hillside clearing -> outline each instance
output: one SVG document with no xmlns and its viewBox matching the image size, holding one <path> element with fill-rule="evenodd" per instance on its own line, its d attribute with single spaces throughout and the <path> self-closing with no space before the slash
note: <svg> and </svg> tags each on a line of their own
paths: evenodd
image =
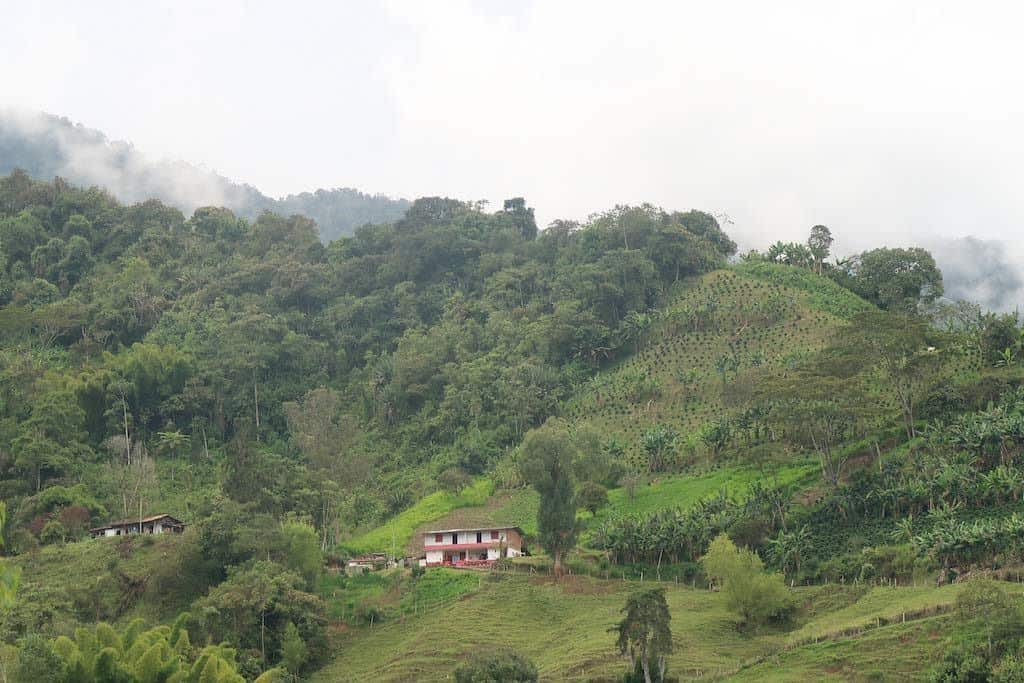
<svg viewBox="0 0 1024 683">
<path fill-rule="evenodd" d="M 349 629 L 338 637 L 339 656 L 313 677 L 313 681 L 377 680 L 381 681 L 444 680 L 455 665 L 473 651 L 509 646 L 536 662 L 544 681 L 606 679 L 620 675 L 625 667 L 608 632 L 630 591 L 652 584 L 571 576 L 558 585 L 550 579 L 517 574 L 499 574 L 483 577 L 478 590 L 418 616 L 375 626 Z M 732 678 L 756 680 L 778 660 L 792 661 L 795 673 L 775 680 L 805 680 L 811 671 L 847 679 L 850 673 L 876 667 L 888 677 L 925 669 L 930 654 L 938 642 L 926 624 L 935 623 L 936 616 L 863 631 L 856 637 L 829 638 L 828 633 L 849 630 L 902 609 L 940 609 L 956 596 L 959 586 L 941 588 L 877 588 L 858 594 L 838 587 L 809 587 L 795 589 L 803 600 L 833 607 L 825 613 L 799 616 L 789 630 L 774 626 L 749 635 L 737 631 L 720 593 L 663 583 L 671 612 L 675 651 L 670 660 L 669 671 L 682 678 Z M 862 644 L 885 642 L 892 654 L 897 642 L 914 642 L 912 649 L 900 652 L 887 667 L 876 648 Z M 809 644 L 786 651 L 787 644 L 816 633 L 828 643 Z"/>
</svg>

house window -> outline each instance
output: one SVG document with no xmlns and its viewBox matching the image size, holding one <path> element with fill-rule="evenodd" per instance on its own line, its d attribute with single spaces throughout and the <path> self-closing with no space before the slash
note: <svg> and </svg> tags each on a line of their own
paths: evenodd
<svg viewBox="0 0 1024 683">
<path fill-rule="evenodd" d="M 443 534 L 438 533 L 434 535 L 434 539 L 435 543 L 441 543 L 443 540 Z"/>
<path fill-rule="evenodd" d="M 482 532 L 477 532 L 476 535 L 476 541 L 477 543 L 481 543 L 482 541 Z"/>
<path fill-rule="evenodd" d="M 491 530 L 490 535 L 491 540 L 498 540 L 499 536 L 498 531 L 492 531 Z"/>
<path fill-rule="evenodd" d="M 453 533 L 452 535 L 452 539 L 451 543 L 454 544 L 458 544 L 458 540 L 457 533 Z"/>
</svg>

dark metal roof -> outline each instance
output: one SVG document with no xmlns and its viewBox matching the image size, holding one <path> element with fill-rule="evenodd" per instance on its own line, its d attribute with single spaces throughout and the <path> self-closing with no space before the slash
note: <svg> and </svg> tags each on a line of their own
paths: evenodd
<svg viewBox="0 0 1024 683">
<path fill-rule="evenodd" d="M 142 523 L 154 522 L 165 518 L 173 521 L 175 525 L 184 526 L 184 523 L 171 515 L 167 514 L 159 514 L 141 518 L 132 518 L 114 521 L 102 526 L 90 529 L 90 531 L 98 531 L 112 528 L 135 525 Z"/>
</svg>

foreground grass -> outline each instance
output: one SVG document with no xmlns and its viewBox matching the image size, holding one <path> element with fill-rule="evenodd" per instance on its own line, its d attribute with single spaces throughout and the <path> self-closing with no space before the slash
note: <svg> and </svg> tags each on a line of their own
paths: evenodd
<svg viewBox="0 0 1024 683">
<path fill-rule="evenodd" d="M 729 681 L 792 683 L 808 681 L 922 681 L 928 679 L 928 673 L 941 649 L 945 634 L 953 627 L 949 616 L 936 616 L 867 631 L 857 636 L 824 641 L 781 652 L 728 676 Z"/>
<path fill-rule="evenodd" d="M 637 587 L 631 582 L 601 581 L 584 577 L 566 578 L 560 586 L 548 578 L 507 575 L 496 581 L 488 579 L 477 592 L 421 616 L 408 618 L 403 622 L 350 630 L 340 639 L 340 657 L 313 677 L 313 681 L 384 681 L 445 680 L 455 665 L 470 653 L 510 645 L 536 662 L 544 680 L 583 680 L 596 676 L 613 676 L 624 670 L 624 661 L 617 655 L 609 628 L 615 623 L 627 595 Z M 672 660 L 673 669 L 728 670 L 750 657 L 766 654 L 781 642 L 781 634 L 751 640 L 738 635 L 717 594 L 674 587 L 669 593 L 677 651 Z M 703 633 L 708 642 L 699 644 L 686 634 Z"/>
<path fill-rule="evenodd" d="M 630 593 L 653 584 L 573 576 L 556 583 L 549 578 L 518 574 L 486 575 L 471 573 L 479 586 L 439 575 L 438 585 L 449 586 L 453 598 L 433 609 L 372 627 L 348 628 L 337 637 L 338 657 L 311 679 L 315 681 L 429 681 L 450 679 L 451 670 L 473 652 L 510 646 L 536 662 L 544 681 L 612 680 L 623 672 L 626 662 L 618 656 L 609 629 L 620 617 L 619 611 Z M 954 599 L 960 586 L 937 588 L 892 588 L 806 587 L 794 591 L 805 607 L 789 627 L 767 628 L 754 633 L 739 633 L 720 593 L 664 583 L 671 613 L 674 647 L 668 668 L 681 679 L 774 680 L 903 680 L 917 677 L 927 669 L 944 632 L 942 609 Z M 904 610 L 911 615 L 906 623 L 883 624 Z M 915 619 L 913 611 L 937 614 Z"/>
</svg>

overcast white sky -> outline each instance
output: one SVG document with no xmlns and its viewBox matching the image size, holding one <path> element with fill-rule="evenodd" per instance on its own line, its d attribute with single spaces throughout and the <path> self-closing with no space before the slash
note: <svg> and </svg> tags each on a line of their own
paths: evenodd
<svg viewBox="0 0 1024 683">
<path fill-rule="evenodd" d="M 1024 215 L 1022 11 L 1016 3 L 916 2 L 498 2 L 157 2 L 3 2 L 0 36 L 0 103 L 60 114 L 134 144 L 149 155 L 197 162 L 274 195 L 345 185 L 409 198 L 435 194 L 494 201 L 524 195 L 543 223 L 559 217 L 580 218 L 618 203 L 651 202 L 672 209 L 699 208 L 732 216 L 731 230 L 747 247 L 804 235 L 815 222 L 830 225 L 846 249 L 904 243 L 930 234 L 1013 239 Z"/>
</svg>

